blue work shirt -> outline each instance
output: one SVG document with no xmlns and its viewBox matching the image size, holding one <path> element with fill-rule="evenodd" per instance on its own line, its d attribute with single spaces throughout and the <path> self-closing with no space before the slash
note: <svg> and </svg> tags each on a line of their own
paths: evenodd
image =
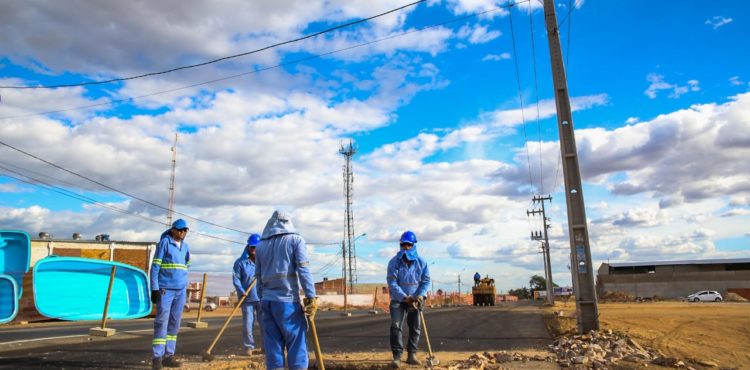
<svg viewBox="0 0 750 370">
<path fill-rule="evenodd" d="M 247 288 L 255 277 L 255 263 L 248 257 L 245 252 L 241 257 L 235 261 L 233 269 L 233 284 L 236 290 L 239 300 L 244 295 Z M 259 301 L 257 290 L 257 283 L 256 286 L 252 288 L 244 303 L 257 302 Z"/>
<path fill-rule="evenodd" d="M 151 290 L 168 289 L 186 289 L 188 282 L 188 270 L 190 263 L 190 258 L 189 247 L 184 239 L 180 244 L 174 240 L 169 232 L 164 232 L 158 244 L 151 264 L 150 275 Z"/>
<path fill-rule="evenodd" d="M 255 274 L 259 288 L 260 301 L 293 302 L 299 302 L 300 284 L 304 292 L 306 298 L 312 298 L 316 296 L 314 283 L 310 269 L 310 264 L 307 253 L 306 244 L 303 238 L 297 234 L 290 220 L 282 213 L 276 211 L 264 229 L 260 244 L 256 249 Z"/>
<path fill-rule="evenodd" d="M 399 302 L 403 302 L 408 295 L 415 298 L 426 295 L 431 283 L 428 265 L 423 258 L 419 256 L 409 266 L 400 253 L 399 253 L 389 261 L 387 272 L 387 281 L 391 300 Z"/>
</svg>

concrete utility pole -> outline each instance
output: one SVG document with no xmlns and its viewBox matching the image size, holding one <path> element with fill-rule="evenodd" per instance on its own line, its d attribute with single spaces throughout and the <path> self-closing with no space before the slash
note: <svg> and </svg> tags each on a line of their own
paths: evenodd
<svg viewBox="0 0 750 370">
<path fill-rule="evenodd" d="M 555 2 L 551 0 L 544 0 L 544 13 L 549 45 L 557 114 L 561 154 L 562 158 L 571 252 L 571 273 L 575 291 L 576 301 L 578 330 L 580 334 L 599 329 L 598 310 L 591 257 L 583 194 L 568 90 L 560 43 L 557 19 L 555 12 Z"/>
<path fill-rule="evenodd" d="M 548 195 L 547 197 L 535 196 L 532 199 L 534 204 L 541 203 L 541 209 L 527 211 L 527 215 L 536 214 L 541 213 L 543 221 L 543 232 L 532 232 L 530 239 L 540 241 L 543 239 L 542 245 L 542 249 L 544 264 L 546 284 L 547 300 L 548 304 L 553 305 L 554 301 L 553 281 L 552 277 L 550 257 L 549 251 L 548 232 L 547 232 L 550 226 L 546 223 L 549 219 L 546 216 L 544 201 L 551 201 L 552 197 Z"/>
<path fill-rule="evenodd" d="M 167 227 L 171 226 L 173 213 L 174 201 L 175 178 L 177 149 L 176 147 L 179 134 L 175 133 L 174 143 L 171 149 L 172 153 L 171 175 L 170 182 L 168 201 L 167 212 Z"/>
<path fill-rule="evenodd" d="M 348 311 L 348 304 L 347 283 L 347 279 L 346 256 L 346 246 L 344 241 L 342 241 L 342 247 L 343 267 L 342 280 L 344 299 L 344 313 L 346 314 Z"/>
<path fill-rule="evenodd" d="M 348 146 L 341 145 L 339 152 L 345 157 L 345 164 L 343 168 L 344 188 L 345 201 L 346 205 L 345 212 L 345 229 L 344 240 L 348 243 L 345 253 L 348 252 L 348 261 L 346 259 L 346 255 L 344 255 L 344 270 L 348 269 L 346 265 L 348 263 L 349 293 L 354 294 L 353 287 L 356 282 L 356 256 L 352 207 L 353 195 L 353 183 L 352 158 L 357 151 L 350 139 Z M 344 275 L 347 275 L 345 271 Z"/>
</svg>

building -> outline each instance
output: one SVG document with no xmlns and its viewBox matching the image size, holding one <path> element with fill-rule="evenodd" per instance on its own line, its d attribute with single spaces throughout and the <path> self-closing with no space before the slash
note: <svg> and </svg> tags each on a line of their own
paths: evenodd
<svg viewBox="0 0 750 370">
<path fill-rule="evenodd" d="M 740 258 L 738 259 L 725 259 L 670 261 L 644 262 L 604 263 L 598 269 L 596 285 L 597 294 L 601 296 L 606 292 L 620 292 L 629 294 L 636 297 L 650 297 L 673 298 L 685 297 L 700 290 L 712 290 L 719 291 L 724 297 L 729 292 L 734 292 L 744 296 L 750 289 L 750 258 Z"/>
<path fill-rule="evenodd" d="M 51 255 L 90 258 L 120 262 L 131 265 L 148 272 L 150 267 L 151 257 L 156 247 L 156 242 L 141 242 L 111 241 L 109 235 L 103 234 L 96 236 L 94 240 L 86 240 L 78 233 L 73 234 L 72 239 L 57 239 L 52 237 L 46 232 L 39 233 L 39 238 L 31 239 L 30 262 L 30 267 L 23 279 L 23 293 L 19 303 L 19 311 L 13 322 L 30 321 L 36 321 L 46 319 L 38 313 L 35 306 L 33 288 L 33 268 L 36 262 Z M 72 290 L 78 287 L 71 287 Z"/>
</svg>

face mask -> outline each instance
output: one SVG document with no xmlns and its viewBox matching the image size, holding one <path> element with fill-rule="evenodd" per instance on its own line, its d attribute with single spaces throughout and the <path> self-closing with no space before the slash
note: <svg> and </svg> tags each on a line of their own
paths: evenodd
<svg viewBox="0 0 750 370">
<path fill-rule="evenodd" d="M 417 247 L 415 244 L 411 249 L 407 250 L 401 250 L 399 253 L 401 259 L 401 256 L 406 256 L 407 261 L 413 261 L 417 259 L 418 255 L 417 251 Z"/>
</svg>

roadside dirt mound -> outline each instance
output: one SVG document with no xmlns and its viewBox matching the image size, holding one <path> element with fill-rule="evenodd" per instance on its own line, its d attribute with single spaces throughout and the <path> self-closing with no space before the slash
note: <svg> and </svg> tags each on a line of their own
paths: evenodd
<svg viewBox="0 0 750 370">
<path fill-rule="evenodd" d="M 745 298 L 736 293 L 730 292 L 726 295 L 725 299 L 726 301 L 731 302 L 748 302 L 748 299 Z"/>
<path fill-rule="evenodd" d="M 629 294 L 624 292 L 616 291 L 605 291 L 598 299 L 602 302 L 635 302 L 635 296 Z"/>
</svg>

